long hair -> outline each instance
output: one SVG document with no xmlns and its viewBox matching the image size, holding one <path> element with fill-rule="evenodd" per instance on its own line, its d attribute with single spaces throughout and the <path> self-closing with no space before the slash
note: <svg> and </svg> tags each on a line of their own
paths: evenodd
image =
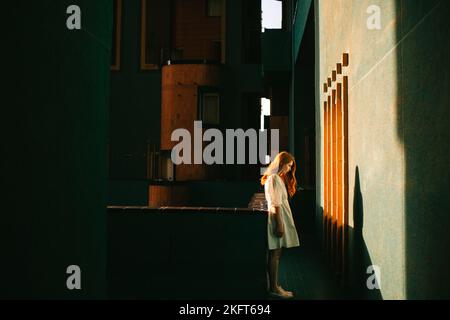
<svg viewBox="0 0 450 320">
<path fill-rule="evenodd" d="M 296 169 L 296 165 L 295 158 L 289 153 L 285 151 L 279 153 L 275 158 L 270 164 L 266 170 L 260 181 L 262 186 L 264 185 L 268 177 L 273 174 L 279 174 L 285 164 L 287 164 L 293 160 L 293 164 L 290 171 L 286 174 L 280 177 L 284 180 L 284 182 L 287 188 L 288 193 L 291 198 L 294 196 L 297 190 L 297 183 L 295 175 Z"/>
</svg>

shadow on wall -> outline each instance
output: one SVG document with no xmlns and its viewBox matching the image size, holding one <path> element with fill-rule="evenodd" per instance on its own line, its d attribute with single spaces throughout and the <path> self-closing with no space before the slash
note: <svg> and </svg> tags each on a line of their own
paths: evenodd
<svg viewBox="0 0 450 320">
<path fill-rule="evenodd" d="M 373 277 L 374 272 L 371 269 L 368 273 L 368 268 L 373 265 L 363 234 L 364 220 L 364 201 L 360 183 L 360 176 L 359 167 L 357 166 L 355 172 L 354 198 L 353 207 L 353 215 L 354 227 L 347 226 L 348 237 L 347 240 L 348 245 L 347 252 L 347 263 L 346 265 L 344 285 L 341 292 L 342 296 L 339 298 L 346 299 L 373 300 L 383 300 L 381 291 L 373 286 L 374 282 Z M 322 230 L 317 227 L 323 228 L 323 207 L 320 207 L 320 212 L 322 216 L 319 221 L 315 221 L 315 235 L 323 235 Z M 327 256 L 329 265 L 331 263 L 330 256 Z M 369 289 L 368 284 L 372 284 L 372 289 Z M 301 228 L 299 236 L 304 232 Z M 323 241 L 316 238 L 317 241 Z"/>
<path fill-rule="evenodd" d="M 364 206 L 363 195 L 361 191 L 359 167 L 357 165 L 355 172 L 354 200 L 353 205 L 353 214 L 354 228 L 348 227 L 350 244 L 349 253 L 350 266 L 349 267 L 349 275 L 351 283 L 353 299 L 362 299 L 381 300 L 382 298 L 381 291 L 375 288 L 371 290 L 367 286 L 368 278 L 374 273 L 372 272 L 367 273 L 368 267 L 372 265 L 372 261 L 365 242 L 363 234 L 364 218 Z"/>
<path fill-rule="evenodd" d="M 450 299 L 450 258 L 448 254 L 450 250 L 450 202 L 447 197 L 450 186 L 450 172 L 448 168 L 450 157 L 448 146 L 450 139 L 450 131 L 447 126 L 450 115 L 450 79 L 449 75 L 450 63 L 448 58 L 450 25 L 447 18 L 450 11 L 450 2 L 441 0 L 419 0 L 415 1 L 397 1 L 402 17 L 397 29 L 397 41 L 400 47 L 397 51 L 397 64 L 400 69 L 398 79 L 398 91 L 397 96 L 401 98 L 397 111 L 399 140 L 404 144 L 405 160 L 405 259 L 406 299 Z"/>
</svg>

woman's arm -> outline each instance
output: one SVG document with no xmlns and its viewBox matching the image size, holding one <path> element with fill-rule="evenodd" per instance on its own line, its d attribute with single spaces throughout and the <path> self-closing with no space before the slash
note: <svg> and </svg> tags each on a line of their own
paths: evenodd
<svg viewBox="0 0 450 320">
<path fill-rule="evenodd" d="M 275 212 L 274 214 L 276 222 L 276 227 L 274 231 L 275 235 L 278 237 L 282 237 L 284 234 L 284 224 L 281 215 L 281 211 L 280 206 L 275 206 Z"/>
</svg>

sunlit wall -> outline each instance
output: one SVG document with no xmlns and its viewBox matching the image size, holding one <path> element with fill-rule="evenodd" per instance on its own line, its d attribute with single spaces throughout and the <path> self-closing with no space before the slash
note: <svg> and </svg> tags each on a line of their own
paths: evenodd
<svg viewBox="0 0 450 320">
<path fill-rule="evenodd" d="M 395 1 L 384 1 L 339 0 L 335 1 L 316 1 L 315 6 L 318 10 L 316 17 L 316 32 L 319 32 L 319 45 L 317 90 L 322 90 L 323 84 L 336 68 L 336 64 L 342 62 L 342 53 L 349 53 L 349 66 L 343 71 L 349 78 L 349 100 L 348 111 L 349 133 L 349 264 L 349 279 L 353 288 L 357 288 L 357 296 L 364 298 L 375 298 L 400 299 L 405 298 L 405 225 L 404 188 L 405 174 L 405 158 L 403 145 L 398 136 L 398 109 L 401 105 L 398 93 L 399 70 L 397 58 L 398 51 L 396 30 L 399 23 L 399 12 Z M 322 168 L 317 177 L 319 206 L 323 208 L 323 125 L 317 134 L 318 148 L 317 167 Z M 379 266 L 381 272 L 380 291 L 367 289 L 365 271 L 371 265 Z M 374 4 L 380 7 L 381 29 L 368 28 L 368 20 L 372 16 L 367 9 Z M 326 97 L 321 93 L 315 107 L 320 110 L 320 122 L 323 124 L 323 103 Z"/>
</svg>

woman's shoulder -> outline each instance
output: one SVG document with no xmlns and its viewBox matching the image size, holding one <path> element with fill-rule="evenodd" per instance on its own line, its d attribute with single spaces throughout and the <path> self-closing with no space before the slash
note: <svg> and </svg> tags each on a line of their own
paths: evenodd
<svg viewBox="0 0 450 320">
<path fill-rule="evenodd" d="M 278 180 L 282 178 L 277 174 L 275 173 L 272 174 L 271 174 L 266 178 L 269 180 L 273 180 L 278 181 L 276 180 L 280 181 Z"/>
</svg>

